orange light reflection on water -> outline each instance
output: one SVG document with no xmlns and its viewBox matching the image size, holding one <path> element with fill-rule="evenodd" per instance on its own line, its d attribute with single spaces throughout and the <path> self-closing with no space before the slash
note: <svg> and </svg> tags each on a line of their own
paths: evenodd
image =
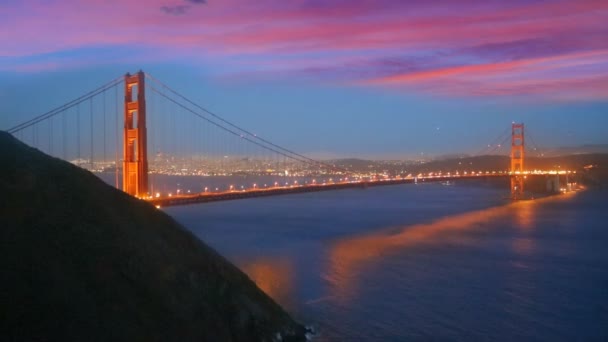
<svg viewBox="0 0 608 342">
<path fill-rule="evenodd" d="M 506 216 L 513 216 L 517 225 L 525 229 L 534 229 L 535 213 L 540 204 L 552 201 L 568 200 L 572 193 L 529 201 L 519 201 L 496 207 L 441 218 L 433 222 L 402 227 L 395 234 L 394 230 L 375 233 L 370 235 L 348 238 L 337 241 L 331 248 L 330 255 L 330 265 L 326 278 L 330 284 L 331 290 L 331 297 L 343 303 L 350 298 L 354 298 L 357 291 L 357 281 L 364 274 L 361 269 L 370 263 L 383 257 L 392 252 L 413 246 L 442 239 L 460 242 L 467 241 L 457 233 L 476 229 L 492 229 L 492 222 Z M 526 238 L 516 242 L 513 247 L 518 254 L 531 252 L 534 247 L 534 242 Z"/>
<path fill-rule="evenodd" d="M 534 213 L 535 209 L 538 204 L 537 200 L 527 200 L 513 203 L 514 213 L 514 218 L 515 216 L 517 226 L 523 229 L 532 229 L 534 225 L 534 220 L 535 216 Z"/>
<path fill-rule="evenodd" d="M 256 284 L 256 285 L 277 302 L 283 306 L 290 306 L 292 299 L 294 281 L 294 269 L 291 261 L 284 258 L 279 259 L 269 258 L 260 258 L 247 263 L 241 263 L 241 268 Z"/>
</svg>

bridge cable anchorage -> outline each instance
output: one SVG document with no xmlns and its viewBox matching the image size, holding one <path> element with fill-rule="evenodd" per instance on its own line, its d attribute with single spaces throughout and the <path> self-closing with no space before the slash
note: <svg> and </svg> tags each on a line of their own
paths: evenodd
<svg viewBox="0 0 608 342">
<path fill-rule="evenodd" d="M 197 104 L 179 93 L 161 81 L 149 74 L 145 73 L 146 76 L 159 85 L 192 105 L 233 128 L 238 130 L 253 138 L 271 146 L 288 154 L 291 154 L 300 158 L 306 160 L 315 164 L 323 166 L 333 170 L 349 173 L 353 173 L 346 169 L 337 167 L 305 156 L 294 151 L 273 143 L 231 122 L 225 119 L 205 108 Z M 156 93 L 160 93 L 157 89 Z M 159 95 L 164 96 L 164 93 Z M 284 156 L 288 157 L 290 156 L 286 155 Z M 256 144 L 260 146 L 262 145 Z"/>
<path fill-rule="evenodd" d="M 123 81 L 122 78 L 117 78 L 107 83 L 102 86 L 83 95 L 65 104 L 55 108 L 45 113 L 24 122 L 8 129 L 7 132 L 13 134 L 47 119 L 51 117 L 59 114 L 70 108 L 87 100 L 99 94 L 105 90 L 110 89 L 115 86 L 119 84 Z"/>
<path fill-rule="evenodd" d="M 181 108 L 191 113 L 217 127 L 237 137 L 239 137 L 255 145 L 278 154 L 295 161 L 306 164 L 316 166 L 323 166 L 335 171 L 340 171 L 349 174 L 353 173 L 348 170 L 344 169 L 322 162 L 315 160 L 281 147 L 243 129 L 227 121 L 203 108 L 174 91 L 165 86 L 168 89 L 173 93 L 197 108 L 211 115 L 235 129 L 229 128 L 204 116 L 202 114 L 170 97 L 161 90 L 153 86 L 151 86 L 152 91 L 163 97 Z M 235 130 L 241 130 L 244 134 L 239 133 Z"/>
</svg>

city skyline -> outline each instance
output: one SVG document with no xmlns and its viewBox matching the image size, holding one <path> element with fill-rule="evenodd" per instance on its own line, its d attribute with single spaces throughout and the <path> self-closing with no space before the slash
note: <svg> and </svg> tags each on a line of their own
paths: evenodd
<svg viewBox="0 0 608 342">
<path fill-rule="evenodd" d="M 423 4 L 390 0 L 345 2 L 296 1 L 287 3 L 271 0 L 252 3 L 235 1 L 151 1 L 142 6 L 138 1 L 96 1 L 85 4 L 75 1 L 6 1 L 0 9 L 0 42 L 4 48 L 0 54 L 0 125 L 4 130 L 74 98 L 108 80 L 142 68 L 218 114 L 274 142 L 314 157 L 329 158 L 353 157 L 387 159 L 411 158 L 418 155 L 475 154 L 515 121 L 527 124 L 538 143 L 548 148 L 608 143 L 604 130 L 608 125 L 608 44 L 605 39 L 608 4 L 596 1 L 568 1 L 491 3 L 462 1 Z"/>
</svg>

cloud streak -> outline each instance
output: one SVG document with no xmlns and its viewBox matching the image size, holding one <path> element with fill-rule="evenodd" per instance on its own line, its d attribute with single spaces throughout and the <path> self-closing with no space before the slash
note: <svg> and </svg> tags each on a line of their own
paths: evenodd
<svg viewBox="0 0 608 342">
<path fill-rule="evenodd" d="M 191 6 L 183 5 L 176 5 L 174 6 L 161 6 L 160 9 L 163 12 L 167 14 L 176 15 L 181 15 L 186 14 L 190 7 Z"/>
<path fill-rule="evenodd" d="M 177 16 L 186 14 L 190 10 L 192 6 L 188 5 L 184 5 L 182 4 L 180 5 L 164 5 L 160 7 L 160 10 L 164 13 L 172 15 L 177 15 Z M 196 5 L 206 4 L 206 0 L 184 0 L 188 3 Z"/>
<path fill-rule="evenodd" d="M 607 99 L 608 95 L 600 81 L 608 76 L 608 39 L 608 2 L 599 0 L 481 2 L 458 0 L 420 3 L 394 0 L 327 1 L 307 0 L 282 1 L 278 0 L 226 0 L 220 1 L 188 0 L 171 3 L 159 0 L 149 0 L 143 8 L 140 1 L 132 0 L 117 1 L 93 0 L 85 4 L 75 0 L 45 2 L 25 0 L 0 9 L 0 55 L 10 58 L 12 66 L 19 70 L 19 59 L 29 62 L 28 57 L 98 47 L 123 49 L 134 45 L 161 53 L 170 50 L 176 57 L 195 60 L 189 57 L 204 55 L 219 65 L 228 66 L 241 76 L 270 78 L 291 75 L 319 81 L 455 96 L 550 96 L 571 91 L 585 99 L 592 98 Z"/>
</svg>

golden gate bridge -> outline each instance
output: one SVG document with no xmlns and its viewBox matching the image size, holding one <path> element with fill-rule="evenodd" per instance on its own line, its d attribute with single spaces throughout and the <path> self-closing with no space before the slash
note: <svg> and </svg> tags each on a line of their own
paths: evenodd
<svg viewBox="0 0 608 342">
<path fill-rule="evenodd" d="M 510 167 L 506 170 L 490 170 L 471 172 L 412 174 L 380 177 L 354 171 L 331 163 L 313 159 L 277 144 L 231 122 L 192 101 L 164 83 L 143 71 L 119 77 L 65 104 L 13 127 L 7 131 L 24 142 L 48 154 L 65 160 L 99 174 L 113 173 L 115 187 L 129 194 L 159 206 L 175 205 L 360 187 L 439 181 L 453 181 L 458 179 L 509 178 L 511 199 L 525 198 L 525 185 L 527 177 L 557 175 L 557 171 L 525 170 L 526 143 L 523 123 L 515 123 L 477 155 L 494 153 L 503 146 L 510 146 Z M 162 192 L 160 175 L 225 176 L 235 174 L 255 175 L 266 180 L 238 188 L 233 185 L 209 186 L 193 192 Z"/>
</svg>

